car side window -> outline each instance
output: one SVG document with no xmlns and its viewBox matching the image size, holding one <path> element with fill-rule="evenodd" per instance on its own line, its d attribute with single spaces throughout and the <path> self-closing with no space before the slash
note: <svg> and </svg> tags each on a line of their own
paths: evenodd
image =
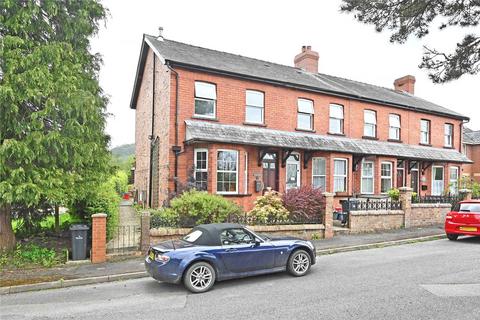
<svg viewBox="0 0 480 320">
<path fill-rule="evenodd" d="M 253 243 L 255 240 L 253 236 L 245 230 L 240 228 L 237 228 L 233 229 L 227 229 L 223 231 L 220 235 L 220 239 L 222 244 L 223 245 L 248 244 Z"/>
</svg>

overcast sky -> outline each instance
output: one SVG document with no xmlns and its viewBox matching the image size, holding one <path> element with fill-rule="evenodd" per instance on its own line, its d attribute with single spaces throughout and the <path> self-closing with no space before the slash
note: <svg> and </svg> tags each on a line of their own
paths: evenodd
<svg viewBox="0 0 480 320">
<path fill-rule="evenodd" d="M 441 49 L 452 50 L 457 42 L 461 40 L 466 30 L 458 28 L 441 31 L 434 30 L 423 40 L 412 38 L 405 44 L 389 44 L 389 33 L 376 33 L 372 25 L 364 25 L 354 20 L 353 15 L 339 12 L 341 0 L 317 1 L 227 1 L 139 0 L 131 1 L 103 0 L 103 4 L 110 10 L 110 16 L 97 37 L 92 40 L 92 52 L 98 52 L 103 56 L 104 64 L 100 74 L 100 84 L 111 99 L 108 110 L 112 115 L 108 121 L 107 131 L 112 137 L 112 146 L 134 142 L 135 120 L 134 111 L 129 109 L 131 95 L 143 33 L 157 35 L 159 26 L 163 26 L 165 38 L 196 45 L 293 66 L 293 58 L 300 50 L 302 45 L 309 45 L 320 54 L 319 72 L 338 76 L 391 88 L 395 79 L 408 74 L 416 76 L 415 94 L 421 97 L 461 113 L 471 118 L 469 127 L 480 130 L 480 76 L 464 76 L 459 80 L 443 85 L 435 85 L 428 79 L 426 71 L 418 68 L 422 55 L 424 44 Z"/>
</svg>

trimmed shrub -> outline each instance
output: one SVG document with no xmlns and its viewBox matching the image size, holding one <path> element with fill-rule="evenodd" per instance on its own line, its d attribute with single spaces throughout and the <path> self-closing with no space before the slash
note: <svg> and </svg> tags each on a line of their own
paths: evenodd
<svg viewBox="0 0 480 320">
<path fill-rule="evenodd" d="M 150 210 L 151 218 L 150 224 L 152 228 L 163 227 L 168 227 L 175 228 L 180 226 L 178 214 L 172 209 L 170 208 L 162 208 L 158 210 Z"/>
<path fill-rule="evenodd" d="M 208 193 L 204 191 L 198 191 L 194 189 L 185 192 L 170 201 L 170 207 L 159 210 L 153 214 L 154 218 L 151 220 L 156 221 L 151 225 L 162 226 L 192 226 L 207 223 L 217 223 L 229 221 L 243 215 L 243 210 L 236 204 L 228 200 L 221 196 Z"/>
<path fill-rule="evenodd" d="M 393 188 L 388 191 L 388 196 L 392 199 L 390 200 L 398 201 L 400 198 L 400 193 L 399 189 Z M 412 195 L 413 197 L 413 194 Z"/>
<path fill-rule="evenodd" d="M 283 196 L 283 203 L 285 207 L 289 212 L 291 220 L 301 220 L 305 219 L 307 220 L 314 219 L 320 216 L 324 210 L 325 198 L 321 189 L 308 186 L 303 186 L 301 187 L 287 190 Z"/>
<path fill-rule="evenodd" d="M 252 224 L 260 223 L 261 224 L 266 224 L 270 222 L 286 221 L 289 217 L 289 213 L 287 209 L 283 205 L 282 199 L 278 193 L 274 191 L 268 191 L 262 196 L 257 197 L 254 203 L 255 205 L 254 207 L 248 214 L 252 221 Z"/>
</svg>

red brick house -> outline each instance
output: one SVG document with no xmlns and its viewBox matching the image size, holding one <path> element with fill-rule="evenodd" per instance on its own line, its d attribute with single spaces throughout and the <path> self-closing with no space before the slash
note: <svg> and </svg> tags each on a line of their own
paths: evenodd
<svg viewBox="0 0 480 320">
<path fill-rule="evenodd" d="M 480 183 L 480 131 L 473 131 L 466 128 L 465 129 L 463 140 L 463 151 L 466 156 L 473 161 L 473 163 L 464 165 L 463 169 L 463 176 L 468 177 L 478 183 Z"/>
<path fill-rule="evenodd" d="M 254 199 L 269 187 L 280 192 L 303 185 L 312 185 L 336 194 L 336 199 L 357 195 L 382 195 L 393 187 L 410 186 L 417 192 L 424 194 L 440 194 L 450 190 L 456 192 L 455 186 L 463 166 L 471 161 L 461 152 L 463 123 L 469 119 L 453 111 L 414 96 L 415 77 L 409 75 L 395 80 L 394 88 L 390 89 L 319 73 L 318 68 L 319 55 L 306 45 L 294 59 L 294 66 L 288 66 L 194 46 L 158 37 L 144 35 L 130 107 L 136 110 L 136 153 L 135 188 L 146 202 L 153 207 L 161 206 L 170 193 L 193 176 L 198 187 L 231 198 L 248 209 L 252 207 Z"/>
</svg>

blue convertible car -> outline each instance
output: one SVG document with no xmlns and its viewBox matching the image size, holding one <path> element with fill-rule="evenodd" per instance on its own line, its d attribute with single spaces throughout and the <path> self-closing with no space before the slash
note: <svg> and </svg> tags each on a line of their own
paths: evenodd
<svg viewBox="0 0 480 320">
<path fill-rule="evenodd" d="M 211 288 L 215 282 L 230 279 L 277 272 L 286 270 L 294 276 L 304 276 L 310 269 L 311 265 L 315 264 L 315 248 L 311 242 L 291 237 L 273 238 L 258 235 L 241 225 L 228 223 L 208 224 L 196 226 L 181 240 L 166 241 L 150 248 L 145 259 L 145 266 L 148 273 L 156 280 L 173 283 L 183 282 L 187 289 L 195 293 L 205 292 Z"/>
</svg>

